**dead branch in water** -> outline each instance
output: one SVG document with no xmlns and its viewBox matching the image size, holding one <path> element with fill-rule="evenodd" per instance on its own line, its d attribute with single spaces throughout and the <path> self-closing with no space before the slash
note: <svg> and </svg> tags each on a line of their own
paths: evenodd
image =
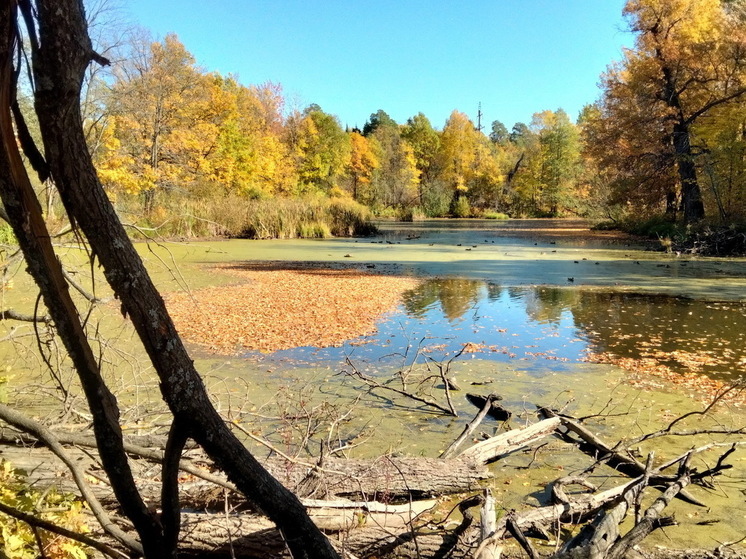
<svg viewBox="0 0 746 559">
<path fill-rule="evenodd" d="M 443 414 L 453 416 L 457 415 L 450 402 L 447 408 L 431 398 L 426 396 L 421 396 L 412 392 L 381 383 L 369 376 L 358 370 L 350 359 L 347 357 L 345 358 L 347 365 L 352 369 L 344 373 L 352 378 L 356 378 L 368 386 L 370 391 L 380 390 L 394 393 L 419 403 L 436 410 Z"/>
</svg>

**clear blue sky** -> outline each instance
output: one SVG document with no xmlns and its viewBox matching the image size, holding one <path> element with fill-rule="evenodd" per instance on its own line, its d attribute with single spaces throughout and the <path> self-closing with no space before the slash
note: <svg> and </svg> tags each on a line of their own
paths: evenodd
<svg viewBox="0 0 746 559">
<path fill-rule="evenodd" d="M 608 63 L 621 57 L 622 47 L 633 41 L 620 14 L 625 0 L 391 0 L 377 1 L 337 0 L 126 0 L 124 8 L 132 21 L 150 30 L 157 40 L 173 31 L 205 70 L 236 74 L 244 85 L 273 81 L 282 83 L 289 105 L 301 108 L 313 102 L 340 118 L 342 125 L 362 127 L 370 114 L 382 108 L 399 123 L 421 111 L 440 129 L 454 108 L 466 113 L 476 122 L 478 103 L 482 102 L 483 124 L 488 129 L 492 120 L 500 120 L 509 128 L 517 121 L 529 123 L 534 112 L 563 108 L 574 120 L 582 106 L 598 98 L 598 79 Z"/>
</svg>

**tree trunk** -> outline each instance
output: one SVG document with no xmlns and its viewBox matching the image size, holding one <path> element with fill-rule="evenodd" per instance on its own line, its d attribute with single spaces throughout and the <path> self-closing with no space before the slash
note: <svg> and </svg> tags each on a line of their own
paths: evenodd
<svg viewBox="0 0 746 559">
<path fill-rule="evenodd" d="M 33 68 L 36 86 L 35 105 L 49 166 L 64 205 L 72 221 L 80 227 L 102 265 L 107 280 L 122 303 L 122 312 L 130 317 L 159 376 L 161 391 L 175 418 L 215 461 L 240 490 L 276 523 L 294 557 L 322 558 L 339 557 L 329 542 L 310 520 L 299 500 L 268 473 L 230 431 L 211 404 L 204 385 L 178 335 L 163 301 L 101 187 L 87 149 L 79 107 L 80 89 L 84 71 L 95 56 L 87 33 L 82 4 L 79 0 L 38 0 L 36 6 L 40 41 L 33 48 Z"/>
<path fill-rule="evenodd" d="M 674 124 L 673 135 L 673 142 L 681 188 L 685 223 L 692 223 L 704 219 L 704 206 L 702 198 L 690 142 L 690 132 L 688 123 L 682 117 Z"/>
<path fill-rule="evenodd" d="M 14 24 L 17 14 L 16 3 L 4 3 L 0 15 L 0 134 L 2 146 L 0 150 L 0 194 L 10 222 L 28 264 L 29 272 L 39 287 L 46 305 L 62 340 L 78 372 L 94 421 L 94 430 L 102 461 L 111 478 L 113 489 L 128 516 L 133 522 L 141 538 L 145 551 L 158 555 L 161 549 L 157 520 L 147 509 L 138 494 L 123 446 L 117 402 L 101 378 L 98 363 L 88 342 L 58 260 L 54 252 L 38 200 L 35 195 L 19 153 L 11 117 L 11 107 L 15 95 L 12 74 L 12 60 L 17 37 Z"/>
<path fill-rule="evenodd" d="M 656 51 L 656 57 L 659 62 L 663 76 L 663 84 L 662 99 L 673 112 L 673 119 L 672 139 L 677 169 L 681 186 L 681 192 L 685 223 L 691 223 L 701 220 L 704 216 L 704 208 L 690 141 L 690 131 L 691 123 L 685 116 L 679 91 L 676 75 L 664 53 L 663 49 L 659 47 Z M 652 31 L 659 45 L 663 40 L 658 35 L 659 31 Z"/>
</svg>

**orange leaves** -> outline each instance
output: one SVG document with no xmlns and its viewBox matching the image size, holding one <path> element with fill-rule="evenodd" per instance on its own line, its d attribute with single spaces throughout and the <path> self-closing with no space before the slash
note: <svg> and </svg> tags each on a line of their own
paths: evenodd
<svg viewBox="0 0 746 559">
<path fill-rule="evenodd" d="M 613 364 L 634 374 L 628 381 L 634 386 L 644 389 L 653 387 L 660 388 L 667 384 L 684 388 L 689 390 L 697 397 L 704 401 L 708 401 L 721 391 L 727 388 L 728 384 L 720 380 L 711 378 L 698 372 L 703 363 L 710 363 L 714 358 L 705 352 L 688 352 L 679 350 L 670 352 L 658 351 L 636 359 L 616 356 L 612 353 L 589 353 L 586 360 L 591 362 Z M 746 400 L 746 395 L 741 391 L 735 391 L 728 395 L 725 400 L 736 406 L 742 405 Z M 685 373 L 676 372 L 664 363 L 673 359 L 688 369 Z"/>
<path fill-rule="evenodd" d="M 416 286 L 418 281 L 412 279 L 370 275 L 354 270 L 253 270 L 244 268 L 220 270 L 246 282 L 239 285 L 207 288 L 191 293 L 174 293 L 167 296 L 167 304 L 181 335 L 188 341 L 199 345 L 211 352 L 227 354 L 250 350 L 268 352 L 302 346 L 326 346 L 339 345 L 345 341 L 374 331 L 376 321 L 398 303 L 403 292 Z"/>
</svg>

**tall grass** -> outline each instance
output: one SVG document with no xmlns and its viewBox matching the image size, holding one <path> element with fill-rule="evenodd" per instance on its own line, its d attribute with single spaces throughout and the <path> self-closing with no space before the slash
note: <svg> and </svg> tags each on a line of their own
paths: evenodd
<svg viewBox="0 0 746 559">
<path fill-rule="evenodd" d="M 366 207 L 346 198 L 327 198 L 320 196 L 297 198 L 247 199 L 236 195 L 211 199 L 165 201 L 148 217 L 136 217 L 136 205 L 129 209 L 121 205 L 119 209 L 124 221 L 129 220 L 162 236 L 178 238 L 210 237 L 221 236 L 259 239 L 322 238 L 333 236 L 359 236 L 373 234 L 376 230 L 371 221 L 371 213 Z"/>
<path fill-rule="evenodd" d="M 482 215 L 483 219 L 504 220 L 509 219 L 509 216 L 505 213 L 493 211 L 485 211 Z"/>
</svg>

